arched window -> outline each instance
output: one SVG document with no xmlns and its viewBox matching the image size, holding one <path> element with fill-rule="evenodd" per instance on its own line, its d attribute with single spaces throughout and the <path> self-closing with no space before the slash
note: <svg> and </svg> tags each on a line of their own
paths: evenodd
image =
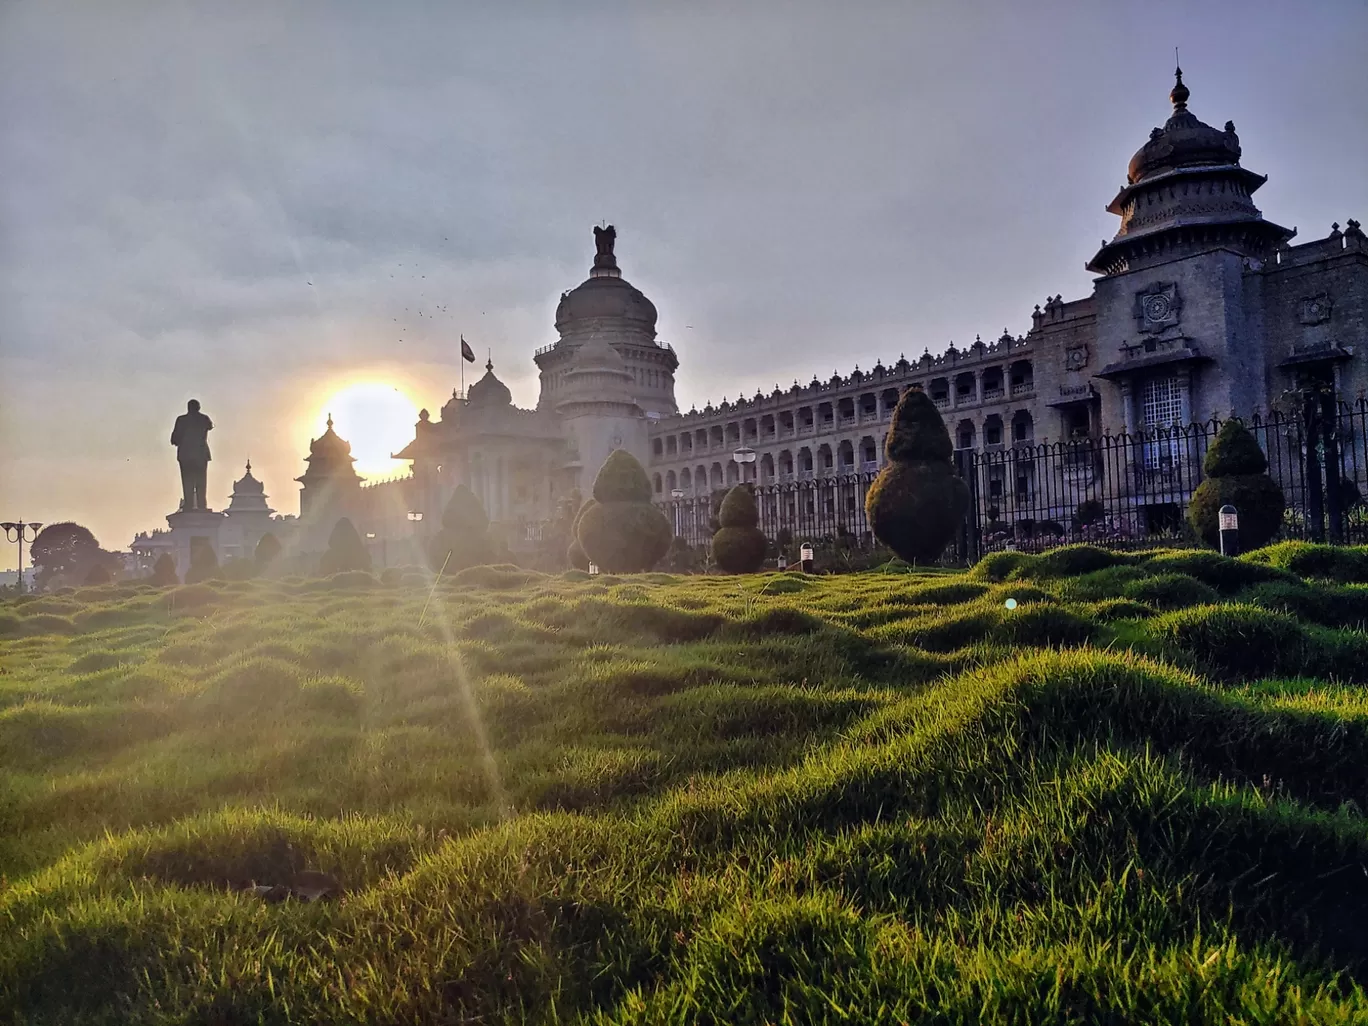
<svg viewBox="0 0 1368 1026">
<path fill-rule="evenodd" d="M 663 489 L 661 474 L 657 473 L 653 477 L 654 490 L 657 494 L 661 494 Z"/>
<path fill-rule="evenodd" d="M 692 490 L 692 475 L 690 469 L 686 467 L 680 472 L 679 487 L 686 491 Z"/>
<path fill-rule="evenodd" d="M 672 470 L 666 473 L 666 487 L 672 494 L 678 487 L 677 477 L 675 471 Z"/>
</svg>

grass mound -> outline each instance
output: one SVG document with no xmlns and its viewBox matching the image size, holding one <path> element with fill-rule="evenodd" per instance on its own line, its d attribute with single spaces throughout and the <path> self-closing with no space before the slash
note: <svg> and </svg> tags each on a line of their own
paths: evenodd
<svg viewBox="0 0 1368 1026">
<path fill-rule="evenodd" d="M 960 1022 L 1353 1022 L 1368 1019 L 1368 947 L 1358 921 L 1368 893 L 1368 635 L 1359 632 L 1368 588 L 1259 561 L 1177 551 L 1115 557 L 1080 545 L 1056 555 L 990 557 L 967 574 L 885 573 L 732 577 L 540 575 L 510 567 L 472 567 L 435 589 L 428 573 L 337 580 L 207 583 L 156 593 L 105 587 L 0 604 L 0 1020 L 47 1022 Z M 311 873 L 337 881 L 341 899 L 267 903 L 248 886 L 286 884 Z"/>
</svg>

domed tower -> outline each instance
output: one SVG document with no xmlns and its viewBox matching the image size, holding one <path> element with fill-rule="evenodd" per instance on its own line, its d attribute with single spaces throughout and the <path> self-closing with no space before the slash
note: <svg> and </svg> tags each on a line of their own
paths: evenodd
<svg viewBox="0 0 1368 1026">
<path fill-rule="evenodd" d="M 260 538 L 272 530 L 271 515 L 275 512 L 267 504 L 263 483 L 252 475 L 251 461 L 247 461 L 244 477 L 235 482 L 229 505 L 225 512 L 225 520 L 220 532 L 220 548 L 222 557 L 242 559 L 252 558 Z M 285 538 L 276 538 L 283 543 Z"/>
<path fill-rule="evenodd" d="M 264 484 L 253 476 L 250 460 L 247 460 L 244 477 L 234 483 L 234 488 L 230 498 L 230 503 L 225 512 L 230 516 L 250 517 L 260 515 L 268 518 L 275 511 L 266 505 L 266 496 L 264 492 Z"/>
<path fill-rule="evenodd" d="M 1241 166 L 1241 144 L 1231 121 L 1220 130 L 1202 122 L 1188 109 L 1190 92 L 1177 68 L 1171 94 L 1172 114 L 1163 127 L 1155 129 L 1129 162 L 1126 183 L 1106 209 L 1122 219 L 1115 237 L 1102 245 L 1086 267 L 1099 274 L 1094 291 L 1098 366 L 1087 373 L 1115 385 L 1102 396 L 1102 424 L 1131 433 L 1258 409 L 1268 393 L 1261 271 L 1266 260 L 1295 233 L 1263 218 L 1251 196 L 1267 179 Z M 1169 458 L 1158 452 L 1145 456 L 1158 464 Z"/>
<path fill-rule="evenodd" d="M 590 337 L 575 350 L 572 364 L 564 373 L 555 408 L 565 425 L 580 466 L 577 486 L 582 496 L 590 495 L 598 471 L 611 453 L 620 448 L 630 451 L 645 467 L 649 461 L 648 422 L 633 393 L 631 375 L 622 356 L 603 338 Z"/>
<path fill-rule="evenodd" d="M 1219 130 L 1200 121 L 1186 106 L 1191 94 L 1178 67 L 1170 97 L 1174 112 L 1163 127 L 1153 129 L 1147 142 L 1135 153 L 1128 165 L 1127 182 L 1106 209 L 1122 219 L 1117 235 L 1102 247 L 1086 267 L 1103 275 L 1121 274 L 1173 259 L 1181 254 L 1219 246 L 1232 247 L 1247 256 L 1261 257 L 1295 233 L 1263 219 L 1251 196 L 1268 179 L 1240 166 L 1241 147 L 1232 121 Z"/>
<path fill-rule="evenodd" d="M 327 537 L 338 519 L 344 516 L 352 516 L 359 506 L 361 477 L 354 470 L 350 444 L 335 433 L 332 418 L 328 415 L 326 433 L 310 442 L 310 455 L 306 458 L 307 468 L 304 474 L 295 480 L 302 485 L 300 496 L 300 521 L 308 527 L 310 535 L 306 547 L 314 548 L 326 543 Z"/>
<path fill-rule="evenodd" d="M 554 323 L 559 336 L 558 342 L 536 354 L 535 360 L 541 372 L 539 408 L 556 409 L 577 349 L 592 339 L 607 343 L 623 360 L 632 397 L 647 417 L 652 419 L 677 414 L 673 380 L 679 362 L 672 348 L 656 340 L 657 309 L 647 297 L 623 278 L 614 253 L 616 233 L 612 226 L 594 229 L 597 250 L 589 278 L 576 288 L 562 295 Z"/>
</svg>

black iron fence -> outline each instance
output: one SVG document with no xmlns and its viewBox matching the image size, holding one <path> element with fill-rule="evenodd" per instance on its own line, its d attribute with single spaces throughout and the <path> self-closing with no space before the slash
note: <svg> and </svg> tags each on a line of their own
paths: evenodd
<svg viewBox="0 0 1368 1026">
<path fill-rule="evenodd" d="M 1214 421 L 1038 445 L 997 446 L 955 452 L 956 467 L 970 488 L 971 502 L 961 533 L 946 555 L 945 562 L 971 562 L 987 552 L 1010 547 L 1035 550 L 1078 540 L 1114 547 L 1136 547 L 1193 540 L 1186 524 L 1187 503 L 1203 476 L 1203 461 L 1222 424 Z M 1327 396 L 1312 396 L 1295 413 L 1244 419 L 1268 460 L 1268 472 L 1281 487 L 1287 503 L 1282 537 L 1335 542 L 1368 542 L 1368 513 L 1361 501 L 1368 478 L 1368 402 L 1339 403 Z M 772 540 L 877 549 L 865 515 L 865 495 L 877 472 L 855 473 L 804 472 L 752 483 L 763 532 Z M 706 494 L 666 500 L 661 504 L 679 537 L 696 549 L 707 549 L 724 488 Z"/>
</svg>

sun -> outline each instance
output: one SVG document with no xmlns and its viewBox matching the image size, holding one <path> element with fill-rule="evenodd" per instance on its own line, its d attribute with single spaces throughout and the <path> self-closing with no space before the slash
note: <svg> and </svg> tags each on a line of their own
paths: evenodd
<svg viewBox="0 0 1368 1026">
<path fill-rule="evenodd" d="M 385 382 L 368 381 L 352 384 L 334 393 L 318 413 L 315 437 L 325 432 L 327 418 L 331 414 L 336 432 L 350 443 L 356 471 L 364 477 L 382 477 L 408 468 L 407 462 L 390 459 L 390 454 L 399 451 L 413 438 L 418 409 L 414 401 L 400 388 Z"/>
</svg>

